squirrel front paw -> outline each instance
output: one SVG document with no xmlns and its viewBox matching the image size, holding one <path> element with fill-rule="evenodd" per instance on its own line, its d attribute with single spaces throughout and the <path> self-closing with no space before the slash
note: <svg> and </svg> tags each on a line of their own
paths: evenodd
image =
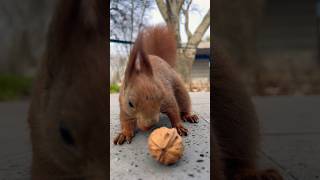
<svg viewBox="0 0 320 180">
<path fill-rule="evenodd" d="M 122 133 L 119 133 L 115 139 L 114 140 L 114 144 L 117 145 L 122 145 L 125 141 L 129 144 L 131 143 L 132 139 L 134 136 L 135 135 L 126 135 Z"/>
<path fill-rule="evenodd" d="M 187 121 L 191 123 L 198 123 L 199 118 L 198 117 L 196 114 L 187 113 L 181 112 L 181 118 L 183 121 Z"/>
<path fill-rule="evenodd" d="M 185 127 L 184 128 L 182 124 L 179 124 L 174 127 L 174 129 L 175 127 L 177 131 L 180 136 L 187 136 L 188 132 L 188 128 L 187 130 Z"/>
<path fill-rule="evenodd" d="M 268 180 L 283 180 L 283 178 L 279 173 L 279 172 L 273 169 L 267 169 L 269 170 L 255 171 L 249 171 L 236 175 L 234 179 L 237 180 L 261 180 L 259 179 Z"/>
</svg>

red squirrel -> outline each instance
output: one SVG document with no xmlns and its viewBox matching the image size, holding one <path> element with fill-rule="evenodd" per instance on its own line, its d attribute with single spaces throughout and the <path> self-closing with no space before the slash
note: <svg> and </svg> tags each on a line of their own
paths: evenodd
<svg viewBox="0 0 320 180">
<path fill-rule="evenodd" d="M 138 128 L 144 131 L 150 129 L 153 125 L 159 121 L 160 112 L 165 114 L 169 117 L 172 127 L 176 128 L 179 135 L 187 135 L 188 131 L 182 124 L 182 120 L 194 123 L 198 121 L 198 117 L 191 113 L 191 103 L 189 95 L 182 80 L 174 69 L 177 60 L 176 55 L 176 42 L 174 32 L 170 26 L 162 25 L 155 25 L 157 26 L 148 27 L 139 33 L 137 39 L 134 44 L 130 54 L 119 96 L 120 108 L 120 117 L 121 131 L 114 140 L 114 144 L 122 144 L 125 142 L 130 143 L 134 135 L 135 129 Z"/>
<path fill-rule="evenodd" d="M 42 60 L 35 84 L 29 111 L 28 121 L 30 129 L 32 148 L 31 180 L 62 180 L 67 179 L 80 180 L 87 180 L 108 179 L 107 170 L 107 162 L 106 125 L 108 121 L 108 92 L 107 94 L 108 68 L 106 59 L 107 55 L 107 28 L 105 15 L 106 9 L 105 0 L 59 0 L 52 19 L 47 37 L 46 51 Z"/>
<path fill-rule="evenodd" d="M 213 149 L 214 169 L 214 180 L 258 180 L 262 179 L 267 180 L 283 180 L 282 176 L 274 169 L 260 170 L 257 167 L 257 152 L 259 148 L 260 137 L 259 136 L 260 130 L 258 120 L 253 103 L 252 103 L 244 85 L 239 78 L 239 74 L 231 63 L 229 58 L 225 53 L 221 52 L 219 48 L 214 48 L 213 53 L 213 92 L 212 106 L 213 112 L 213 135 L 214 145 Z"/>
</svg>

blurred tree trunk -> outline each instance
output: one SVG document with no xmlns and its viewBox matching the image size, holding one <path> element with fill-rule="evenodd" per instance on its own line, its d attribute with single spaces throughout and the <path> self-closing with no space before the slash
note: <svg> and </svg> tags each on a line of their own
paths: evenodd
<svg viewBox="0 0 320 180">
<path fill-rule="evenodd" d="M 187 1 L 185 0 L 166 0 L 165 2 L 162 0 L 156 0 L 157 5 L 162 16 L 166 23 L 173 25 L 176 33 L 177 47 L 179 47 L 177 51 L 177 57 L 179 60 L 177 66 L 177 70 L 187 85 L 190 85 L 191 79 L 191 72 L 196 53 L 196 49 L 200 42 L 204 34 L 208 28 L 210 24 L 210 8 L 193 34 L 189 31 L 189 13 L 190 7 L 192 0 Z M 184 26 L 188 37 L 187 43 L 185 47 L 181 47 L 180 26 L 180 14 L 184 14 L 185 20 Z"/>
</svg>

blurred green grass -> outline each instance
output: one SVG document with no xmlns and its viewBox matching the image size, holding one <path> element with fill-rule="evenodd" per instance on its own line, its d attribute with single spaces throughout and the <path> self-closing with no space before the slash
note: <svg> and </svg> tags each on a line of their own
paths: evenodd
<svg viewBox="0 0 320 180">
<path fill-rule="evenodd" d="M 18 100 L 25 97 L 29 96 L 31 94 L 32 84 L 33 78 L 29 77 L 25 77 L 20 75 L 8 74 L 0 74 L 0 101 L 7 101 Z"/>
<path fill-rule="evenodd" d="M 110 87 L 110 93 L 118 93 L 120 90 L 120 86 L 117 84 L 111 84 Z"/>
</svg>

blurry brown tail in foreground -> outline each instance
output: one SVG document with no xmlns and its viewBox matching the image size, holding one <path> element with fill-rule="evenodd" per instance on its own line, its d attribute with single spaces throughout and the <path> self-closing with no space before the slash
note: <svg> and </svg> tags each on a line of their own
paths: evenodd
<svg viewBox="0 0 320 180">
<path fill-rule="evenodd" d="M 175 34 L 171 27 L 170 26 L 162 25 L 156 25 L 158 26 L 148 27 L 144 30 L 143 37 L 143 48 L 146 53 L 147 54 L 154 55 L 158 56 L 164 60 L 173 67 L 175 67 L 176 63 L 176 43 Z"/>
<path fill-rule="evenodd" d="M 257 163 L 258 151 L 260 148 L 260 127 L 258 117 L 256 113 L 255 107 L 242 81 L 239 77 L 239 71 L 237 71 L 231 61 L 232 60 L 227 53 L 218 48 L 214 48 L 214 54 L 213 82 L 214 86 L 213 91 L 214 95 L 212 99 L 213 103 L 212 109 L 214 110 L 213 122 L 214 142 L 214 151 L 213 158 L 215 162 L 214 169 L 214 174 L 215 180 L 284 180 L 278 171 L 271 169 L 263 170 L 259 170 Z"/>
</svg>

